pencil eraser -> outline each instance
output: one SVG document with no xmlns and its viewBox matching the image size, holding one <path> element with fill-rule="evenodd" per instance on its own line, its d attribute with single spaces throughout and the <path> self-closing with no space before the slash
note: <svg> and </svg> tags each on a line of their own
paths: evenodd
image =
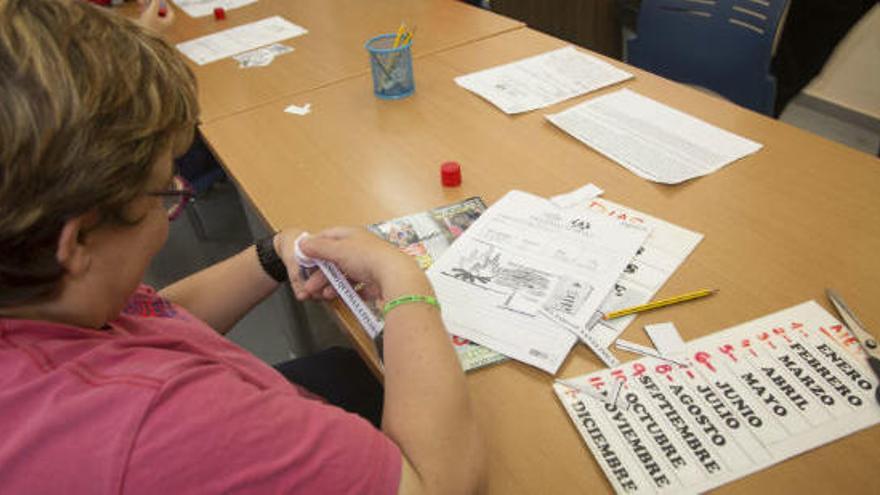
<svg viewBox="0 0 880 495">
<path fill-rule="evenodd" d="M 460 165 L 456 162 L 446 162 L 441 165 L 441 181 L 444 187 L 454 187 L 460 185 L 462 180 Z"/>
<path fill-rule="evenodd" d="M 214 12 L 214 16 L 216 20 L 222 20 L 226 18 L 226 16 L 225 9 L 221 7 L 216 7 L 213 12 Z"/>
<path fill-rule="evenodd" d="M 317 263 L 311 258 L 303 254 L 300 248 L 300 241 L 310 235 L 306 232 L 301 233 L 295 241 L 294 251 L 294 255 L 298 265 L 305 268 L 309 268 L 316 267 Z"/>
</svg>

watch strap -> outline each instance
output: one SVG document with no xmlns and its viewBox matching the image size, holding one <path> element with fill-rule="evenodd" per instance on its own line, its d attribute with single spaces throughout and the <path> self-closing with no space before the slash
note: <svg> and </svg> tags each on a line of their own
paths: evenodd
<svg viewBox="0 0 880 495">
<path fill-rule="evenodd" d="M 283 261 L 278 255 L 274 247 L 274 241 L 275 234 L 271 235 L 255 242 L 255 246 L 259 262 L 265 273 L 278 282 L 281 283 L 287 282 L 289 279 L 288 273 Z"/>
</svg>

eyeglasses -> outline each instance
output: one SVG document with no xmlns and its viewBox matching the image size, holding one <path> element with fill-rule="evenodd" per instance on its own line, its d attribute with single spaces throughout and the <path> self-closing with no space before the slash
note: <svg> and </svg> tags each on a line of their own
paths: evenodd
<svg viewBox="0 0 880 495">
<path fill-rule="evenodd" d="M 167 213 L 169 221 L 172 221 L 179 217 L 185 207 L 194 197 L 194 191 L 189 183 L 182 177 L 175 175 L 172 180 L 171 186 L 166 190 L 146 193 L 149 195 L 162 198 L 163 206 Z"/>
</svg>

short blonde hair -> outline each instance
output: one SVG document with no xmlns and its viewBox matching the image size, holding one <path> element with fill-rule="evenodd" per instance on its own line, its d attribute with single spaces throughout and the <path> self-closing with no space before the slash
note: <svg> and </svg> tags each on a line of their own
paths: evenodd
<svg viewBox="0 0 880 495">
<path fill-rule="evenodd" d="M 170 144 L 191 138 L 198 114 L 196 83 L 192 73 L 171 46 L 153 34 L 114 13 L 79 0 L 0 0 L 0 307 L 51 297 L 64 273 L 55 256 L 59 234 L 66 220 L 96 209 L 103 221 L 122 219 L 125 208 L 143 192 L 154 164 Z"/>
</svg>

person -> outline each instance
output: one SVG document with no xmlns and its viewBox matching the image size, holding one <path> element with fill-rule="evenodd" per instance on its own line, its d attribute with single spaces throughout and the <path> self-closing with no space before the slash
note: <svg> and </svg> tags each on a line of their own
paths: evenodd
<svg viewBox="0 0 880 495">
<path fill-rule="evenodd" d="M 169 30 L 175 21 L 175 10 L 171 5 L 170 0 L 138 0 L 138 4 L 141 10 L 136 22 L 154 33 L 161 34 Z"/>
<path fill-rule="evenodd" d="M 385 314 L 384 395 L 380 431 L 364 419 L 320 399 L 221 336 L 289 276 L 298 299 L 331 297 L 332 290 L 320 273 L 300 280 L 294 253 L 299 230 L 288 229 L 158 292 L 139 283 L 149 262 L 168 236 L 169 214 L 177 212 L 188 193 L 173 175 L 172 158 L 187 147 L 198 117 L 195 77 L 168 44 L 134 23 L 78 0 L 0 0 L 0 303 L 0 493 L 468 493 L 481 489 L 486 457 L 461 370 L 435 305 L 419 302 L 399 305 Z M 337 227 L 306 238 L 299 245 L 306 256 L 335 262 L 353 281 L 366 284 L 366 295 L 390 302 L 408 295 L 431 296 L 431 286 L 413 261 L 363 229 Z"/>
</svg>

